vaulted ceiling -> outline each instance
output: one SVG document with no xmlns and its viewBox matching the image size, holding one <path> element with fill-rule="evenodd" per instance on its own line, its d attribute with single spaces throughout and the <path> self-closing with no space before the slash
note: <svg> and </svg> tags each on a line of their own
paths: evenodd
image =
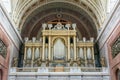
<svg viewBox="0 0 120 80">
<path fill-rule="evenodd" d="M 16 23 L 16 26 L 18 26 L 21 32 L 21 36 L 24 38 L 25 37 L 35 37 L 39 38 L 39 36 L 41 33 L 41 25 L 42 23 L 46 23 L 50 21 L 52 21 L 58 18 L 59 15 L 61 19 L 77 24 L 77 30 L 78 30 L 81 37 L 88 37 L 86 38 L 92 37 L 96 38 L 98 33 L 99 28 L 100 28 L 103 23 L 105 16 L 105 11 L 101 5 L 99 4 L 97 4 L 99 0 L 22 0 L 24 1 L 20 0 L 17 3 L 16 8 L 14 8 L 13 14 L 12 14 L 14 22 Z"/>
</svg>

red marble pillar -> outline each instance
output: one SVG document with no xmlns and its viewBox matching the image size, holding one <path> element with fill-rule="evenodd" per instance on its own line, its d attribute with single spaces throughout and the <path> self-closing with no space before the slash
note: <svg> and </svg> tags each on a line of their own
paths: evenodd
<svg viewBox="0 0 120 80">
<path fill-rule="evenodd" d="M 8 78 L 8 69 L 2 69 L 2 80 L 7 80 Z"/>
<path fill-rule="evenodd" d="M 0 68 L 0 80 L 2 80 L 2 70 Z"/>
<path fill-rule="evenodd" d="M 111 80 L 118 80 L 117 77 L 118 79 L 117 71 L 120 70 L 120 54 L 119 54 L 114 57 L 112 55 L 112 48 L 111 50 L 112 45 L 113 45 L 120 35 L 120 23 L 118 23 L 116 27 L 115 25 L 115 28 L 111 34 L 108 40 L 108 44 L 107 42 L 108 48 L 108 54 L 110 66 L 110 70 Z"/>
<path fill-rule="evenodd" d="M 7 53 L 6 57 L 7 58 L 5 58 L 0 55 L 0 80 L 8 80 L 8 70 L 9 64 L 10 52 L 11 46 L 12 44 L 9 38 L 8 37 L 8 36 L 5 32 L 3 28 L 2 30 L 3 27 L 0 23 L 0 41 L 1 39 L 6 46 L 7 50 L 6 55 Z"/>
</svg>

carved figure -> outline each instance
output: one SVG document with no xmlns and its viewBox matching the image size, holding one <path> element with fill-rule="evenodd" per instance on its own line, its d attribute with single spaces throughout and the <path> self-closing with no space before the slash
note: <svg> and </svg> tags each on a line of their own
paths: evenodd
<svg viewBox="0 0 120 80">
<path fill-rule="evenodd" d="M 18 63 L 18 60 L 15 56 L 13 59 L 13 64 L 12 65 L 13 67 L 17 67 Z"/>
<path fill-rule="evenodd" d="M 78 56 L 77 61 L 78 66 L 82 65 L 81 64 L 81 61 L 79 57 Z"/>
<path fill-rule="evenodd" d="M 74 60 L 72 58 L 68 61 L 70 61 L 70 66 L 73 66 Z"/>
<path fill-rule="evenodd" d="M 41 66 L 42 62 L 42 58 L 38 58 L 37 61 L 37 65 L 40 66 Z"/>
<path fill-rule="evenodd" d="M 50 66 L 49 65 L 49 60 L 50 59 L 46 58 L 46 62 L 44 63 L 46 63 L 46 67 Z"/>
<path fill-rule="evenodd" d="M 54 29 L 59 29 L 57 30 L 63 29 L 64 26 L 59 22 L 58 21 L 57 25 L 55 25 Z"/>
<path fill-rule="evenodd" d="M 101 59 L 101 63 L 102 67 L 105 67 L 105 58 L 103 56 Z"/>
</svg>

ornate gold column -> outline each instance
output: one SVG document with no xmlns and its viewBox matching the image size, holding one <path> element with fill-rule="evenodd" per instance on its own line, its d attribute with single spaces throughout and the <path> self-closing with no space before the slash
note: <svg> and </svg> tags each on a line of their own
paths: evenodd
<svg viewBox="0 0 120 80">
<path fill-rule="evenodd" d="M 85 62 L 85 66 L 87 66 L 87 53 L 86 52 L 87 48 L 85 46 L 84 48 L 84 52 Z"/>
<path fill-rule="evenodd" d="M 44 62 L 45 53 L 44 55 L 45 51 L 45 36 L 43 36 L 43 44 L 42 55 L 42 59 Z"/>
<path fill-rule="evenodd" d="M 68 56 L 67 54 L 68 57 L 68 61 L 70 58 L 70 36 L 68 36 Z"/>
<path fill-rule="evenodd" d="M 49 42 L 48 51 L 49 49 L 48 54 L 48 59 L 51 60 L 51 36 L 49 36 Z"/>
<path fill-rule="evenodd" d="M 74 60 L 76 60 L 76 36 L 73 37 L 74 41 L 74 45 L 73 43 L 74 49 Z"/>
</svg>

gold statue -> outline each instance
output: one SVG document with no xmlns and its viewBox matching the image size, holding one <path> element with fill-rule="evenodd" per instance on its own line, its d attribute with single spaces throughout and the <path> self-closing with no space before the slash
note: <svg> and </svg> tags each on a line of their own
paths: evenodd
<svg viewBox="0 0 120 80">
<path fill-rule="evenodd" d="M 45 63 L 46 63 L 46 67 L 50 66 L 49 65 L 49 59 L 47 57 Z"/>
<path fill-rule="evenodd" d="M 42 58 L 38 58 L 37 61 L 37 65 L 40 66 L 41 66 L 42 62 Z"/>
<path fill-rule="evenodd" d="M 106 58 L 102 57 L 100 62 L 101 62 L 102 67 L 105 67 L 105 59 Z"/>
<path fill-rule="evenodd" d="M 78 66 L 82 65 L 81 64 L 81 61 L 79 57 L 78 56 L 77 61 Z"/>
<path fill-rule="evenodd" d="M 14 57 L 13 60 L 13 64 L 12 65 L 13 67 L 17 67 L 18 63 L 18 61 L 17 57 Z"/>
<path fill-rule="evenodd" d="M 70 66 L 73 66 L 74 60 L 72 58 L 68 61 L 70 62 Z"/>
</svg>

